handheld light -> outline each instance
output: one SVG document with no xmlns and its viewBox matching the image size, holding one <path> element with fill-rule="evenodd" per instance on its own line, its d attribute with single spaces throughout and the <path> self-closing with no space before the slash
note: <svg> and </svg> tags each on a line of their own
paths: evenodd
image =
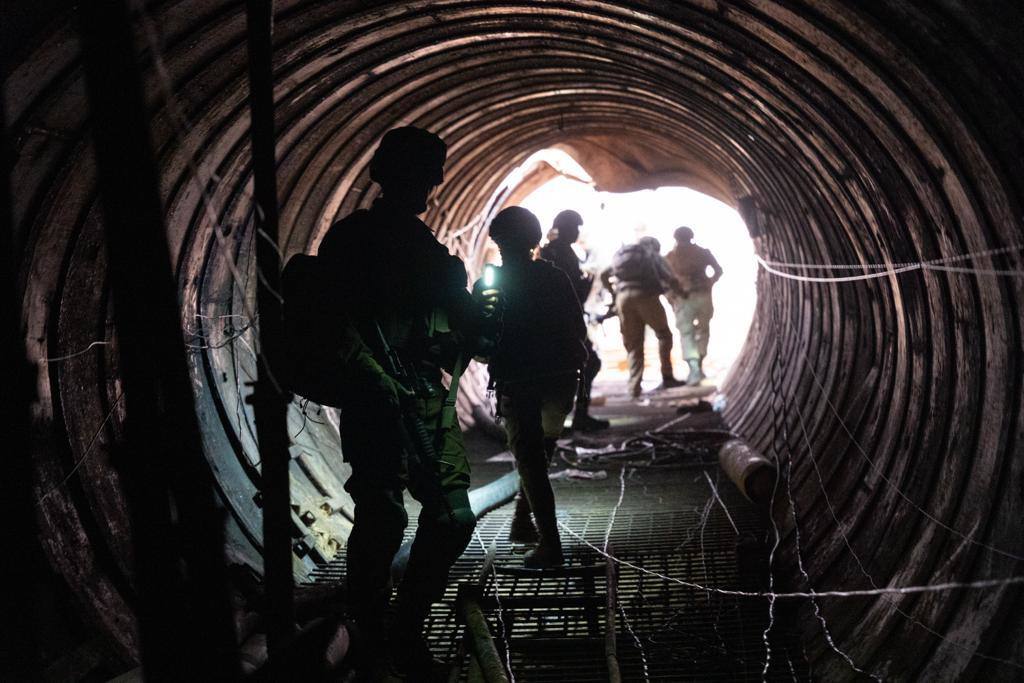
<svg viewBox="0 0 1024 683">
<path fill-rule="evenodd" d="M 493 288 L 496 280 L 496 268 L 492 265 L 489 264 L 484 267 L 483 283 L 486 288 Z"/>
</svg>

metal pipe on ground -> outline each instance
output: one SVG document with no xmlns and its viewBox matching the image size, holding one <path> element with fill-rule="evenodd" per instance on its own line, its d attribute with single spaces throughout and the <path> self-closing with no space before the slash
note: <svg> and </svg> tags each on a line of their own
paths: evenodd
<svg viewBox="0 0 1024 683">
<path fill-rule="evenodd" d="M 469 663 L 467 675 L 467 683 L 486 683 L 479 661 L 475 656 L 471 654 L 469 659 Z"/>
<path fill-rule="evenodd" d="M 470 505 L 477 519 L 482 517 L 489 512 L 513 500 L 518 490 L 519 482 L 518 471 L 511 471 L 490 483 L 474 489 L 469 492 Z"/>
<path fill-rule="evenodd" d="M 474 656 L 482 674 L 482 679 L 488 683 L 508 683 L 509 679 L 503 662 L 494 644 L 490 629 L 480 605 L 481 592 L 479 586 L 468 583 L 460 585 L 457 600 L 457 608 L 460 619 L 465 622 L 471 652 Z"/>
<path fill-rule="evenodd" d="M 457 683 L 461 679 L 462 669 L 462 662 L 467 660 L 468 653 L 467 680 L 471 683 L 481 683 L 483 679 L 483 673 L 478 660 L 471 648 L 471 634 L 467 627 L 460 640 L 455 663 L 450 672 L 449 683 Z M 495 539 L 486 550 L 483 562 L 476 579 L 475 590 L 477 595 L 482 595 L 486 585 L 488 577 L 492 572 L 497 550 L 497 544 Z"/>
<path fill-rule="evenodd" d="M 718 457 L 721 468 L 747 499 L 759 505 L 768 505 L 777 474 L 775 465 L 763 455 L 756 451 L 741 439 L 730 439 L 718 450 Z"/>
<path fill-rule="evenodd" d="M 485 485 L 469 491 L 470 506 L 478 520 L 489 512 L 513 500 L 518 490 L 519 478 L 517 471 L 512 471 Z M 411 541 L 407 541 L 401 547 L 392 562 L 391 569 L 392 581 L 397 584 L 403 575 L 408 561 L 412 545 Z"/>
</svg>

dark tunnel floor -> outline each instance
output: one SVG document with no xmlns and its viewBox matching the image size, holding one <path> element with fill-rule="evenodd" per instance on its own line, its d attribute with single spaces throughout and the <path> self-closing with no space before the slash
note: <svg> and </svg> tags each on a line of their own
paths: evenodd
<svg viewBox="0 0 1024 683">
<path fill-rule="evenodd" d="M 617 558 L 647 571 L 620 564 L 617 584 L 616 647 L 623 680 L 762 680 L 766 657 L 764 632 L 770 622 L 766 600 L 712 594 L 655 577 L 650 571 L 680 580 L 726 589 L 759 590 L 767 588 L 768 529 L 766 516 L 742 496 L 716 465 L 685 457 L 662 467 L 608 465 L 604 479 L 569 479 L 565 461 L 553 465 L 554 487 L 569 567 L 605 564 L 597 549 L 605 545 Z M 459 583 L 476 582 L 486 570 L 484 605 L 498 649 L 519 681 L 608 681 L 605 651 L 607 581 L 603 569 L 590 577 L 541 577 L 503 574 L 501 569 L 522 567 L 521 549 L 507 541 L 513 506 L 507 504 L 481 518 L 474 541 L 453 569 L 445 601 L 435 606 L 427 629 L 435 656 L 450 662 L 458 660 L 462 629 L 456 623 L 454 608 Z M 592 447 L 614 443 L 677 419 L 674 409 L 681 391 L 655 396 L 648 406 L 611 399 L 597 414 L 613 420 L 613 428 L 594 439 L 592 434 L 572 441 Z M 768 639 L 771 655 L 767 680 L 809 679 L 811 674 L 797 635 L 778 608 Z M 469 444 L 475 460 L 474 484 L 479 486 L 509 470 L 507 462 L 487 461 L 501 446 L 480 436 L 470 436 Z M 716 413 L 694 413 L 671 425 L 672 429 L 722 427 Z M 344 572 L 343 559 L 316 572 L 317 582 L 338 581 Z M 493 543 L 497 554 L 491 572 L 484 569 L 486 553 Z M 538 598 L 526 604 L 516 603 L 529 595 Z M 712 486 L 716 487 L 725 509 L 717 502 Z M 500 608 L 488 611 L 489 602 Z"/>
</svg>

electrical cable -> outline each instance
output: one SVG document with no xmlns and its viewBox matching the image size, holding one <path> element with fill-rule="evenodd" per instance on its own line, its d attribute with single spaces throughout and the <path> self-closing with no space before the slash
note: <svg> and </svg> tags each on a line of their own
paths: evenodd
<svg viewBox="0 0 1024 683">
<path fill-rule="evenodd" d="M 717 465 L 717 451 L 725 441 L 736 436 L 728 430 L 710 429 L 659 431 L 650 431 L 624 441 L 619 448 L 609 448 L 581 453 L 577 450 L 577 444 L 557 446 L 559 457 L 571 468 L 589 471 L 599 470 L 610 466 L 627 465 L 633 467 L 655 468 L 704 467 Z"/>
<path fill-rule="evenodd" d="M 819 283 L 842 283 L 876 279 L 914 271 L 931 271 L 994 276 L 1017 277 L 1024 277 L 1024 270 L 1008 269 L 989 269 L 954 266 L 948 264 L 1008 253 L 1024 249 L 1024 245 L 1017 244 L 1009 246 L 925 261 L 884 264 L 815 264 L 771 261 L 755 255 L 758 264 L 768 273 L 795 281 Z M 866 273 L 855 275 L 834 277 L 801 275 L 780 270 L 780 268 L 797 268 L 805 270 L 877 270 L 881 272 Z"/>
<path fill-rule="evenodd" d="M 660 579 L 697 590 L 723 595 L 752 598 L 791 599 L 823 598 L 857 598 L 890 595 L 906 595 L 943 592 L 955 590 L 978 590 L 1015 585 L 1024 585 L 1024 575 L 987 579 L 965 582 L 947 582 L 923 585 L 897 586 L 870 589 L 840 590 L 808 592 L 804 591 L 779 592 L 765 591 L 748 591 L 718 588 L 676 578 L 643 567 L 623 559 L 611 556 L 560 521 L 559 526 L 567 533 L 602 556 L 621 565 Z"/>
<path fill-rule="evenodd" d="M 114 343 L 110 341 L 93 341 L 83 349 L 69 354 L 55 357 L 46 357 L 39 359 L 42 362 L 53 363 L 68 360 L 85 354 L 92 349 L 98 346 L 108 346 Z"/>
<path fill-rule="evenodd" d="M 879 263 L 853 264 L 811 264 L 800 262 L 787 262 L 763 259 L 764 264 L 777 268 L 798 268 L 812 270 L 887 270 L 911 267 L 935 267 L 941 264 L 955 263 L 973 259 L 1004 254 L 1024 250 L 1024 244 L 1015 244 L 1004 247 L 995 248 L 953 256 L 913 262 Z"/>
<path fill-rule="evenodd" d="M 36 504 L 40 505 L 53 493 L 62 486 L 66 485 L 75 474 L 84 462 L 89 458 L 98 439 L 124 397 L 124 390 L 119 392 L 106 415 L 90 439 L 83 454 L 61 481 L 50 488 L 37 499 Z"/>
</svg>

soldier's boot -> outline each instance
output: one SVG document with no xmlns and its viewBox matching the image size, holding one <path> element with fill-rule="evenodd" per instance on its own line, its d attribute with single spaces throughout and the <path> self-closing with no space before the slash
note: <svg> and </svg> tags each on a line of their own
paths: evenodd
<svg viewBox="0 0 1024 683">
<path fill-rule="evenodd" d="M 572 430 L 584 432 L 595 431 L 606 429 L 610 427 L 609 420 L 599 419 L 589 415 L 590 397 L 592 377 L 582 377 L 580 382 L 572 424 Z"/>
<path fill-rule="evenodd" d="M 610 427 L 610 421 L 593 417 L 585 412 L 581 414 L 578 408 L 572 423 L 572 429 L 575 431 L 587 432 L 603 430 Z"/>
<path fill-rule="evenodd" d="M 389 573 L 391 561 L 400 546 L 407 519 L 404 507 L 399 503 L 401 492 L 372 491 L 359 496 L 356 501 L 356 523 L 349 537 L 347 551 L 347 592 L 349 597 L 350 633 L 352 639 L 347 663 L 356 673 L 356 681 L 377 680 L 381 667 L 386 665 L 387 618 L 392 589 Z"/>
<path fill-rule="evenodd" d="M 659 361 L 662 379 L 661 384 L 654 390 L 657 391 L 681 386 L 684 384 L 674 377 L 671 358 L 672 342 L 671 335 L 666 328 L 665 333 L 667 336 L 658 337 L 658 341 Z"/>
<path fill-rule="evenodd" d="M 540 541 L 537 547 L 525 554 L 523 560 L 524 567 L 532 569 L 542 569 L 562 566 L 564 562 L 564 555 L 558 530 L 556 525 L 546 531 L 540 530 Z"/>
<path fill-rule="evenodd" d="M 441 672 L 445 665 L 433 657 L 423 633 L 423 629 L 426 616 L 429 611 L 429 604 L 405 596 L 405 600 L 399 602 L 395 622 L 388 635 L 387 646 L 387 656 L 391 678 L 411 682 L 430 682 L 442 680 Z"/>
<path fill-rule="evenodd" d="M 536 569 L 554 567 L 564 565 L 564 558 L 557 525 L 554 497 L 548 477 L 546 466 L 533 466 L 524 468 L 521 462 L 520 467 L 520 476 L 535 519 L 539 536 L 538 546 L 524 556 L 524 567 Z"/>
<path fill-rule="evenodd" d="M 672 376 L 663 377 L 662 381 L 655 389 L 655 391 L 659 391 L 673 388 L 683 386 L 684 383 Z"/>
<path fill-rule="evenodd" d="M 509 534 L 509 541 L 513 543 L 531 544 L 536 543 L 539 539 L 538 531 L 531 517 L 531 512 L 528 500 L 521 487 L 515 499 L 515 506 Z"/>
<path fill-rule="evenodd" d="M 390 664 L 389 677 L 384 677 L 384 681 L 391 680 L 406 681 L 410 683 L 433 683 L 447 680 L 444 674 L 445 664 L 433 657 L 426 640 L 421 633 L 401 632 L 394 632 L 388 644 Z"/>
<path fill-rule="evenodd" d="M 659 358 L 662 380 L 661 384 L 656 387 L 654 391 L 659 391 L 676 387 L 682 386 L 683 382 L 675 378 L 673 373 L 671 357 L 672 339 L 671 335 L 658 339 L 659 347 Z"/>
<path fill-rule="evenodd" d="M 689 366 L 689 374 L 686 383 L 687 386 L 697 386 L 705 377 L 702 368 L 702 359 L 686 359 Z"/>
<path fill-rule="evenodd" d="M 349 636 L 349 647 L 342 665 L 352 672 L 353 683 L 376 683 L 383 678 L 389 667 L 388 630 L 386 626 L 387 616 L 390 612 L 387 596 L 381 601 L 375 601 L 377 605 L 372 612 L 364 610 L 365 604 L 353 610 L 352 618 L 345 623 Z"/>
</svg>

